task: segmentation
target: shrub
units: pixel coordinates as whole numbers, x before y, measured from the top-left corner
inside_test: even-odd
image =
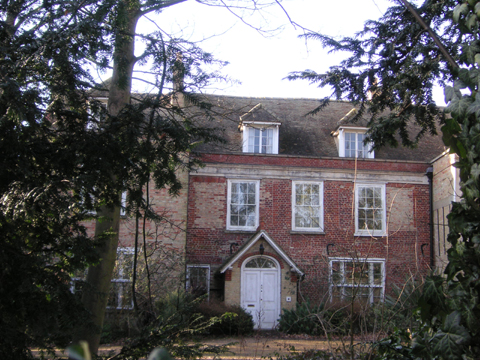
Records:
[[[155,303],[155,309],[156,317],[159,323],[174,323],[185,327],[190,323],[192,315],[198,312],[197,308],[199,303],[203,301],[203,298],[196,299],[189,293],[182,290],[169,292],[169,293]]]
[[[324,302],[318,305],[312,305],[308,300],[297,305],[296,309],[288,310],[284,309],[279,322],[279,330],[289,334],[301,334],[316,335],[333,334],[344,335],[349,333],[353,329],[353,333],[368,332],[373,330],[375,322],[375,314],[372,306],[358,302],[354,303],[353,310],[350,303],[328,303],[328,308]]]
[[[279,330],[289,334],[298,334],[319,335],[323,332],[320,320],[318,317],[324,311],[324,303],[317,306],[312,306],[308,300],[297,305],[295,309],[290,310],[284,309],[279,321]]]
[[[107,310],[105,316],[100,342],[102,344],[114,343],[125,338],[130,338],[138,335],[141,330],[141,323],[137,314],[132,310]]]
[[[216,318],[220,319],[214,323],[205,331],[209,334],[216,335],[244,335],[252,333],[253,331],[254,324],[252,316],[241,307],[237,305],[227,305],[222,302],[211,300],[208,302],[205,301],[199,304],[197,311],[203,316],[205,320],[211,320]]]

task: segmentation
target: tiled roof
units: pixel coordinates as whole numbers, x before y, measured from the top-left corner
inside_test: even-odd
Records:
[[[349,121],[355,113],[354,107],[350,102],[333,101],[325,108],[314,115],[305,115],[320,105],[320,100],[314,99],[278,98],[260,98],[204,95],[208,101],[214,105],[214,109],[218,114],[212,125],[224,130],[224,136],[227,141],[227,146],[205,146],[200,150],[211,152],[241,152],[242,146],[242,134],[239,126],[242,121],[281,122],[279,137],[279,154],[288,155],[324,157],[338,157],[337,147],[332,133],[340,126],[366,126],[366,120],[362,119],[353,125]],[[396,148],[386,147],[375,152],[375,159],[429,161],[442,153],[445,149],[440,136],[426,135],[416,149],[411,149],[400,146]]]

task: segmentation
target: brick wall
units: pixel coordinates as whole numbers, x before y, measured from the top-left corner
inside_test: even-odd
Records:
[[[237,165],[250,163],[250,173],[258,174],[255,179],[260,179],[260,218],[264,229],[306,274],[305,280],[300,285],[301,295],[318,300],[325,297],[328,287],[328,258],[333,257],[381,258],[386,260],[386,276],[387,292],[393,283],[403,283],[407,277],[425,273],[429,262],[429,189],[425,174],[428,164],[411,162],[363,160],[356,163],[359,176],[372,170],[380,172],[383,179],[393,174],[411,174],[417,177],[411,182],[386,182],[388,236],[377,238],[365,236],[355,236],[354,209],[354,183],[351,179],[339,180],[329,179],[329,172],[341,167],[355,168],[355,160],[259,156],[209,155],[203,159],[215,164],[215,171],[207,169],[190,176],[189,195],[187,249],[187,263],[211,263],[213,273],[234,253],[236,249],[250,239],[254,232],[226,231],[227,195],[227,177],[220,174],[229,173],[231,178],[242,178],[242,171],[232,173]],[[324,179],[324,233],[298,233],[292,231],[292,179],[288,179],[289,169],[298,165],[319,172],[318,180]],[[278,167],[275,174],[284,171],[281,176],[269,176],[267,169]],[[221,287],[222,283],[218,281],[214,286]],[[224,295],[230,300],[232,295]]]
[[[149,202],[156,214],[162,217],[160,222],[146,221],[144,232],[143,219],[139,218],[138,234],[139,246],[137,283],[139,284],[137,291],[142,292],[145,285],[145,269],[143,247],[143,237],[145,233],[147,252],[149,259],[149,270],[151,274],[151,286],[154,297],[163,295],[167,291],[184,286],[186,231],[187,207],[188,179],[188,173],[178,171],[177,175],[182,184],[183,188],[176,197],[171,196],[167,189],[155,189],[153,181],[149,184],[148,193]],[[133,248],[135,244],[136,223],[134,217],[126,216],[121,218],[118,248]],[[94,235],[95,221],[85,222],[90,235]],[[143,196],[147,197],[147,191],[145,187]]]
[[[433,161],[433,213],[434,235],[434,259],[435,267],[442,272],[448,262],[447,255],[449,244],[446,239],[449,231],[447,216],[450,211],[452,201],[458,201],[461,194],[459,187],[459,175],[458,170],[452,166],[456,160],[456,156],[446,153]]]

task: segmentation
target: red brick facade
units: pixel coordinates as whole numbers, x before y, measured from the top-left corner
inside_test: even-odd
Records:
[[[353,108],[353,104],[333,101],[325,111],[309,116],[304,115],[319,106],[315,99],[295,99],[212,97],[209,101],[217,107],[219,118],[212,124],[220,129],[228,145],[197,148],[204,166],[189,174],[181,173],[184,188],[175,199],[164,190],[150,192],[150,202],[156,204],[155,211],[168,219],[166,228],[158,228],[152,222],[146,225],[147,241],[158,250],[171,249],[180,255],[172,261],[177,276],[168,277],[178,288],[179,280],[184,281],[190,272],[196,276],[196,281],[207,281],[211,295],[239,305],[254,286],[247,291],[245,276],[258,270],[244,270],[250,259],[270,258],[277,285],[271,292],[277,297],[277,310],[294,307],[297,300],[307,297],[315,301],[323,301],[331,295],[332,271],[344,271],[355,259],[369,264],[370,283],[379,282],[382,290],[388,292],[394,284],[402,284],[409,278],[425,274],[430,264],[430,195],[429,180],[425,174],[433,158],[444,150],[440,138],[427,135],[416,150],[386,147],[375,152],[375,159],[339,157],[340,150],[345,150],[345,139],[340,140],[339,127],[348,128],[345,117]],[[292,225],[294,183],[319,183],[323,224],[316,231],[298,230]],[[227,226],[229,185],[244,181],[258,186],[255,225],[239,231],[240,226]],[[382,236],[369,236],[365,229],[356,229],[358,195],[360,187],[380,190],[382,199]],[[272,154],[246,153],[250,139],[244,126],[259,130],[266,126],[278,133]],[[120,247],[132,247],[135,233],[134,220],[125,218],[121,225]],[[258,268],[259,275],[271,271]],[[365,121],[354,125],[367,126]],[[159,270],[155,276],[160,277],[163,273]]]
[[[235,231],[226,230],[227,214],[227,189],[228,179],[260,179],[259,215],[261,226],[301,269],[306,275],[300,285],[303,294],[311,299],[323,299],[328,289],[328,259],[334,257],[376,258],[385,260],[386,292],[395,283],[402,284],[408,277],[426,273],[429,263],[430,240],[429,219],[429,186],[425,173],[428,167],[428,163],[384,160],[325,159],[271,155],[235,155],[209,154],[202,157],[206,167],[191,175],[189,180],[188,203],[187,264],[210,264],[212,274],[241,246],[247,242],[255,232]],[[354,199],[354,179],[385,184],[388,234],[383,237],[355,236]],[[298,171],[309,174],[309,180],[323,181],[324,231],[320,233],[292,232],[292,181],[302,180]],[[212,281],[211,291],[221,293],[222,280]],[[340,168],[342,176],[334,176]],[[214,169],[218,175],[213,175],[209,169]]]

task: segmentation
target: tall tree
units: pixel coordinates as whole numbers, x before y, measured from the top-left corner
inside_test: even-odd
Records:
[[[452,245],[448,253],[449,263],[445,271],[446,278],[431,275],[427,279],[419,302],[420,316],[418,330],[402,338],[397,344],[412,344],[407,350],[403,346],[391,347],[386,358],[458,359],[459,358],[480,358],[480,332],[477,325],[480,320],[480,249],[478,245],[480,237],[480,180],[479,176],[480,148],[478,141],[480,129],[480,40],[479,36],[480,0],[424,0],[419,7],[402,0],[390,8],[380,20],[367,22],[363,30],[354,37],[337,40],[321,34],[309,33],[306,37],[320,40],[324,46],[334,51],[344,51],[350,54],[340,65],[331,68],[326,74],[304,71],[290,74],[289,79],[306,79],[321,86],[331,86],[335,97],[349,100],[359,105],[360,111],[357,117],[366,116],[369,120],[369,138],[377,148],[387,144],[396,146],[400,140],[407,146],[415,146],[426,132],[435,133],[440,124],[445,144],[460,158],[456,165],[460,170],[462,200],[454,205],[448,218],[450,230],[448,240]],[[444,86],[447,109],[441,109],[434,103],[432,91],[436,82]],[[316,110],[319,111],[329,103],[327,98]]]
[[[202,65],[222,64],[192,43],[171,37],[159,30],[137,35],[136,26],[141,17],[186,0],[86,0],[82,1],[44,0],[7,0],[0,2],[0,238],[2,248],[0,258],[2,265],[0,287],[0,349],[3,358],[29,358],[28,347],[67,343],[73,329],[80,328],[76,337],[88,340],[93,354],[97,350],[118,239],[120,193],[128,189],[130,203],[141,203],[141,192],[135,184],[143,184],[150,173],[158,188],[167,186],[175,193],[181,186],[175,175],[178,167],[192,168],[196,162],[184,154],[194,150],[194,142],[218,140],[210,130],[197,125],[172,98],[187,97],[190,104],[202,108],[208,117],[209,106],[191,94],[219,76],[202,70]],[[157,90],[149,96],[132,96],[133,70],[139,65],[149,65],[150,82]],[[85,312],[69,289],[71,275],[91,264],[83,296]],[[234,1],[229,11],[246,7],[260,9],[271,1]],[[109,84],[96,83],[90,72],[95,67],[102,71],[113,71]],[[89,237],[82,221],[97,218],[96,237]],[[186,80],[168,96],[164,94],[176,75]],[[135,55],[135,41],[140,38],[145,44],[143,54]],[[206,5],[227,6],[223,1],[202,0]]]

